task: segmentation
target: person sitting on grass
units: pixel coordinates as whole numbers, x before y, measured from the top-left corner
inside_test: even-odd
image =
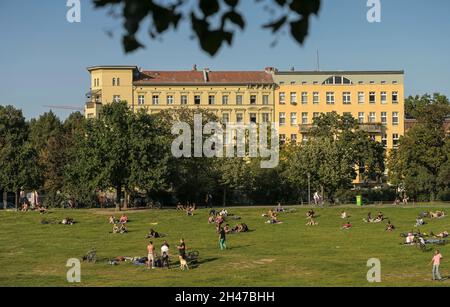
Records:
[[[228,211],[226,209],[222,209],[219,214],[219,215],[223,217],[227,217],[228,215]]]
[[[418,217],[417,216],[416,221],[415,227],[419,227],[426,224],[422,217]]]
[[[375,220],[372,219],[371,212],[369,212],[366,219],[364,219],[362,220],[367,223],[371,223]]]
[[[40,214],[44,214],[48,213],[48,209],[45,207],[44,206],[40,206],[38,209],[38,210]]]
[[[215,223],[215,216],[209,216],[208,219],[208,224],[212,224]]]
[[[184,211],[185,209],[183,205],[182,206],[181,202],[178,202],[176,208],[177,211]]]
[[[352,225],[348,220],[347,223],[344,224],[341,229],[346,230],[348,230],[352,228]]]
[[[116,234],[122,234],[127,233],[127,229],[125,225],[126,224],[119,223],[118,224],[114,224],[113,229],[113,233]]]
[[[312,210],[310,210],[306,213],[306,217],[309,218],[315,218],[315,214],[314,210],[310,209]]]
[[[376,219],[375,220],[376,222],[380,222],[384,221],[385,218],[382,212],[379,212]]]
[[[271,219],[266,222],[268,224],[280,224],[284,222],[279,221],[277,216],[274,214]]]
[[[27,202],[25,202],[22,206],[22,207],[21,211],[24,212],[28,212],[29,210],[29,206]]]
[[[347,212],[343,211],[341,213],[341,219],[346,219],[350,217]]]
[[[217,215],[217,211],[215,209],[211,209],[209,213],[210,216],[216,216]]]
[[[126,224],[128,221],[128,217],[126,215],[122,215],[119,220],[119,223],[122,224]]]
[[[116,218],[114,216],[110,216],[109,219],[109,224],[113,225],[117,223]]]
[[[318,226],[319,223],[315,221],[312,217],[310,217],[308,222],[307,222],[306,226]]]
[[[389,220],[386,227],[386,231],[394,231],[395,229],[395,227]]]

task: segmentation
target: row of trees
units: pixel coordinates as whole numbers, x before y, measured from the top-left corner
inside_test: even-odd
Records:
[[[399,149],[387,154],[382,145],[371,139],[352,116],[341,116],[335,113],[325,114],[316,119],[308,142],[301,145],[285,145],[280,149],[280,165],[272,169],[261,169],[260,158],[176,158],[171,155],[171,144],[175,137],[170,132],[174,121],[187,122],[193,128],[193,110],[185,109],[166,111],[156,115],[131,112],[125,103],[114,103],[104,107],[100,119],[87,120],[79,113],[73,113],[63,123],[51,112],[44,114],[37,119],[26,122],[21,111],[9,106],[0,108],[0,189],[16,193],[16,204],[20,189],[42,191],[46,196],[46,205],[57,206],[65,199],[72,198],[81,206],[89,207],[98,205],[98,191],[115,190],[117,200],[125,199],[125,205],[129,197],[138,194],[147,195],[166,204],[186,201],[203,203],[206,193],[215,195],[215,203],[241,203],[308,202],[308,191],[320,191],[329,201],[349,201],[358,191],[351,192],[357,175],[364,182],[379,185],[386,184],[384,162],[388,161],[390,183],[405,188],[410,197],[419,197],[433,200],[448,198],[450,193],[450,144],[442,125],[449,112],[449,101],[442,95],[407,98],[407,106],[416,105],[410,109],[419,122],[401,139]],[[203,109],[203,123],[218,120],[213,114]]]

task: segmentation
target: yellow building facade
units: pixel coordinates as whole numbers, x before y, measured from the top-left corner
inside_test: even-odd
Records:
[[[298,143],[307,139],[314,117],[327,112],[336,112],[341,115],[348,113],[358,120],[374,139],[384,144],[387,149],[395,148],[405,129],[404,116],[404,71],[289,71],[285,72],[272,68],[267,68],[263,71],[223,71],[197,70],[195,66],[190,71],[146,71],[134,66],[98,66],[88,68],[91,78],[91,87],[85,109],[86,118],[97,118],[103,105],[116,101],[126,101],[134,112],[143,109],[152,114],[167,109],[183,107],[207,109],[216,114],[223,123],[278,122],[281,142]]]
[[[404,133],[404,71],[338,71],[304,72],[281,72],[274,70],[273,77],[276,84],[275,98],[276,102],[275,109],[275,119],[279,124],[280,142],[291,142],[296,143],[307,140],[309,130],[312,126],[314,117],[318,117],[321,113],[336,112],[341,115],[350,114],[360,123],[362,128],[369,132],[371,137],[384,144],[387,149],[395,148],[398,144],[398,140]]]
[[[246,124],[252,122],[274,122],[275,87],[271,73],[263,71],[259,72],[240,72],[236,71],[214,72],[207,69],[199,71],[195,68],[190,71],[144,71],[132,66],[100,66],[87,68],[91,76],[91,89],[87,96],[89,100],[86,104],[85,113],[87,118],[97,118],[103,105],[116,101],[126,101],[132,110],[137,111],[143,109],[152,114],[163,110],[184,107],[194,109],[199,108],[206,109],[212,112],[223,122],[242,123]]]

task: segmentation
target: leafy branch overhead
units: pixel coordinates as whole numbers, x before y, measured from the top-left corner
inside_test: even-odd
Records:
[[[110,7],[113,11],[118,7],[124,20],[123,26],[125,31],[123,38],[123,45],[126,53],[145,47],[137,37],[141,24],[150,20],[148,33],[153,40],[161,37],[170,30],[177,30],[181,23],[187,23],[192,29],[193,37],[199,41],[201,49],[213,56],[217,53],[224,44],[232,45],[234,35],[237,30],[243,31],[246,27],[246,13],[239,11],[238,7],[241,0],[181,0],[167,1],[145,0],[92,0],[96,8]],[[311,15],[318,15],[320,8],[321,0],[254,0],[254,6],[261,6],[270,13],[269,20],[263,24],[261,28],[270,30],[275,35],[286,27],[290,30],[290,34],[299,44],[303,44],[309,30],[309,20]]]

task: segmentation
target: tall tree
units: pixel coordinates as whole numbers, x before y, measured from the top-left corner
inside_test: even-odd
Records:
[[[0,106],[0,185],[7,191],[15,192],[16,197],[15,204],[17,209],[19,198],[19,191],[23,188],[35,189],[37,180],[36,152],[35,152],[28,139],[29,128],[21,111],[11,106]]]

